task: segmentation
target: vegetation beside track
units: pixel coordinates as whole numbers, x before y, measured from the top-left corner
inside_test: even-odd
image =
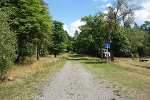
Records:
[[[8,76],[14,78],[14,81],[10,82],[2,83],[0,85],[0,99],[12,99],[14,100],[19,99],[23,100],[27,99],[31,100],[37,97],[36,96],[36,95],[43,96],[43,92],[42,87],[41,89],[43,83],[46,83],[46,78],[50,78],[48,77],[51,76],[55,73],[59,71],[64,65],[65,64],[69,54],[63,54],[65,55],[60,55],[57,57],[50,56],[42,57],[41,56],[40,61],[36,61],[36,58],[32,58],[32,62],[30,65],[29,61],[29,57],[28,59],[27,57],[23,64],[19,65],[13,67],[11,71],[10,71]],[[38,85],[38,86],[35,85],[39,84]]]
[[[119,91],[118,95],[120,96],[125,94],[129,96],[126,98],[134,99],[145,100],[149,100],[150,98],[149,93],[150,95],[150,70],[149,70],[145,68],[137,67],[130,64],[125,63],[125,60],[121,64],[121,60],[123,60],[123,58],[118,59],[116,57],[117,61],[113,62],[109,62],[108,67],[107,66],[106,60],[100,60],[99,58],[95,58],[87,56],[75,54],[76,55],[71,55],[74,56],[74,60],[78,60],[85,68],[91,71],[96,74],[97,74],[98,77],[104,79],[109,82],[114,84],[112,87],[121,87],[115,91]],[[133,62],[132,63],[136,62],[136,60],[133,60],[129,62]],[[132,58],[124,58],[125,59],[128,60],[126,59],[130,60]],[[111,86],[109,86],[110,87],[111,89]]]

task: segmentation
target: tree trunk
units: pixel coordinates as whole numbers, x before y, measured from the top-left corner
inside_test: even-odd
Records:
[[[114,62],[114,55],[113,51],[110,50],[111,62]]]
[[[16,61],[15,59],[15,64],[20,63],[20,54],[18,49],[18,55]]]
[[[56,53],[55,56],[56,58]]]
[[[31,49],[30,51],[30,64],[31,62]]]
[[[130,52],[131,56],[134,61],[134,57],[131,51]]]
[[[39,59],[39,45],[37,45],[37,62]]]
[[[100,49],[101,51],[101,60],[103,60],[103,52],[102,45]]]
[[[37,44],[35,50],[36,48],[35,52],[36,57],[37,55]]]
[[[3,78],[3,69],[1,67],[1,75],[0,79],[2,82]]]
[[[134,60],[134,58],[133,54],[131,50],[131,48],[129,48],[131,57],[132,57],[132,60]]]

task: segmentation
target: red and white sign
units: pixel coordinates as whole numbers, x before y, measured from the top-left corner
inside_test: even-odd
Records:
[[[105,52],[105,57],[110,57],[110,52]]]

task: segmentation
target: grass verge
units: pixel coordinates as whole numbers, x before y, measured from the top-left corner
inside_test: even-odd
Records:
[[[40,61],[35,61],[33,58],[33,62],[32,64],[28,64],[18,65],[13,68],[9,73],[9,77],[13,77],[14,79],[14,81],[10,82],[5,82],[7,83],[0,84],[0,99],[4,99],[23,100],[33,100],[37,95],[42,97],[43,96],[43,92],[42,88],[39,87],[41,86],[36,86],[37,83],[40,84],[46,83],[46,78],[47,78],[60,70],[64,65],[65,64],[69,54],[66,54],[58,56],[55,58],[51,56],[43,57],[40,58]],[[27,59],[26,61],[28,62]]]
[[[117,86],[121,89],[115,90],[114,89],[114,94],[119,95],[121,98],[124,94],[128,97],[123,99],[131,99],[146,100],[150,100],[150,70],[144,68],[132,66],[131,64],[127,64],[119,62],[115,62],[113,63],[109,62],[109,64],[107,68],[106,60],[100,60],[97,58],[88,57],[88,56],[74,54],[73,56],[72,54],[73,59],[78,61],[87,69],[91,71],[101,78],[102,78],[114,84],[115,84],[115,88]]]

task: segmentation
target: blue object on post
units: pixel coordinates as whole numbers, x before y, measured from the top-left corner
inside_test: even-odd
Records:
[[[108,48],[110,48],[110,43],[106,43],[105,48],[107,48],[107,55],[108,53]],[[108,66],[108,55],[107,57],[107,68]]]
[[[110,43],[106,43],[105,48],[110,48]]]

